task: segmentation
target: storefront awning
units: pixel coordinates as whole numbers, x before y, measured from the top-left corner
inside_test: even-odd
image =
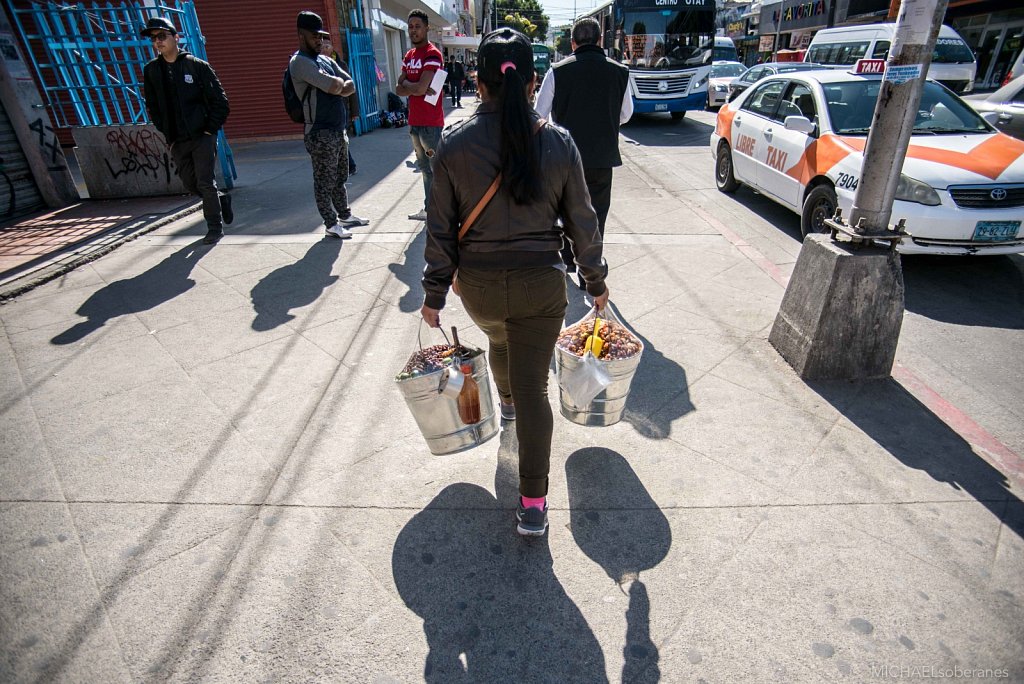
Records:
[[[443,46],[449,48],[459,48],[478,49],[480,42],[480,36],[442,36],[440,41]]]

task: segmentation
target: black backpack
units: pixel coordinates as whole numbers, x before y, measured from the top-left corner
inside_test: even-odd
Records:
[[[308,99],[312,91],[312,87],[307,87],[306,91],[302,99],[298,97],[290,72],[290,65],[285,70],[282,85],[283,98],[286,112],[291,120],[296,123],[305,123],[305,116],[304,112],[306,100]]]

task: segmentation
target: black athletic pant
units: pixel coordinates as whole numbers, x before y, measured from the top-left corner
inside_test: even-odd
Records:
[[[222,222],[221,207],[215,179],[215,164],[217,157],[217,135],[203,135],[197,139],[191,139],[175,142],[170,148],[178,173],[186,189],[191,193],[202,197],[204,217],[210,230],[217,231],[222,230]]]
[[[613,172],[613,168],[584,168],[585,181],[590,195],[592,205],[597,214],[599,225],[599,231],[603,239],[605,229],[605,224],[610,207]],[[565,240],[563,245],[562,256],[571,274],[576,268],[574,256],[569,241]]]

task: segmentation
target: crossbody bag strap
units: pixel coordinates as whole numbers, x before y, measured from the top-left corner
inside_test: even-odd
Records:
[[[470,213],[460,229],[458,236],[459,242],[474,223],[496,193],[500,185],[503,173],[499,172],[484,194]]]
[[[500,186],[502,178],[502,174],[500,171],[461,226],[458,236],[459,242],[462,239],[494,196]],[[534,134],[536,134],[546,125],[547,121],[542,118],[537,121],[534,126]]]

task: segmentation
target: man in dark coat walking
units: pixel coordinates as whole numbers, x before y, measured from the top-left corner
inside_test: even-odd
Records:
[[[570,132],[580,152],[592,205],[598,216],[600,234],[604,235],[606,219],[610,208],[613,168],[622,164],[618,146],[619,127],[632,117],[633,105],[628,86],[629,78],[628,68],[606,57],[602,49],[600,25],[594,18],[582,18],[574,24],[571,36],[572,55],[556,64],[546,74],[537,96],[535,109],[543,117],[549,117]],[[563,257],[572,274],[575,269],[574,258],[568,243],[563,251]]]
[[[215,73],[208,63],[179,48],[177,31],[170,21],[160,16],[149,20],[139,34],[151,40],[158,56],[144,66],[144,95],[150,119],[169,145],[179,175],[188,191],[202,197],[204,217],[209,228],[203,243],[212,245],[223,236],[223,224],[233,220],[230,195],[219,193],[216,185],[215,169],[217,134],[229,114],[228,100]]]

